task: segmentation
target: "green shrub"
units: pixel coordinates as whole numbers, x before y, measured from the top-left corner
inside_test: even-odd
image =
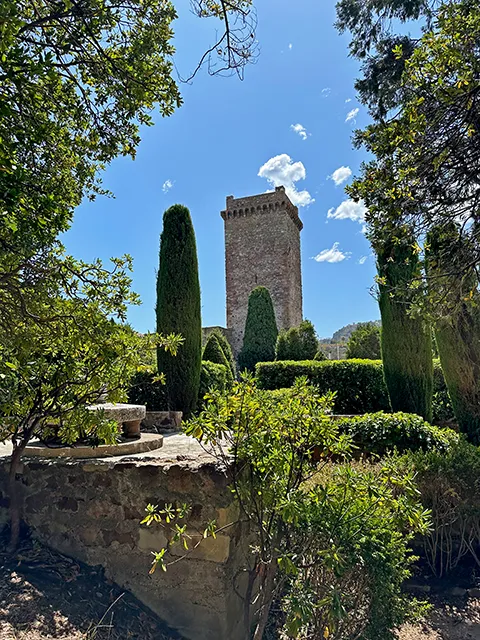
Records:
[[[292,327],[287,330],[281,331],[277,339],[275,352],[277,360],[294,360],[298,361],[309,360],[314,358],[318,348],[318,338],[313,325],[309,320],[305,320],[297,327]]]
[[[224,365],[207,361],[202,361],[201,375],[200,379],[199,396],[197,405],[198,409],[202,409],[204,405],[204,397],[209,391],[213,389],[221,392],[225,391],[227,384],[227,367]]]
[[[319,348],[315,354],[314,359],[316,361],[323,361],[327,359],[327,358],[324,352],[320,349]]]
[[[410,229],[406,227],[401,227],[393,231],[389,231],[388,236],[376,244],[379,291],[379,304],[382,322],[381,347],[385,379],[393,411],[403,411],[420,415],[430,422],[432,418],[432,400],[433,378],[431,327],[424,318],[411,315],[410,310],[412,294],[410,287],[421,278],[421,271],[415,239]]]
[[[216,333],[212,332],[208,338],[203,353],[202,360],[222,365],[225,367],[227,383],[230,387],[234,380],[230,365],[221,346]]]
[[[346,355],[347,359],[381,359],[380,337],[381,333],[380,327],[375,322],[360,323],[350,336],[348,340]]]
[[[450,429],[444,429],[431,425],[415,414],[397,413],[389,414],[382,412],[378,412],[359,416],[339,419],[338,424],[340,431],[349,435],[361,452],[383,455],[395,449],[400,452],[408,450],[429,450],[434,448],[440,451],[445,451],[459,440],[458,434]]]
[[[292,386],[298,377],[306,376],[309,381],[317,386],[321,394],[331,391],[335,392],[334,409],[335,413],[346,414],[358,414],[389,409],[388,397],[383,377],[382,365],[380,361],[358,360],[338,360],[334,361],[306,361],[302,362],[286,361],[278,361],[270,363],[257,363],[256,372],[259,387],[266,389],[279,389]]]
[[[184,340],[175,357],[159,348],[157,355],[158,371],[164,373],[166,378],[166,396],[169,409],[182,411],[186,417],[195,409],[199,390],[201,363],[201,323],[200,290],[195,235],[189,211],[185,206],[174,205],[165,212],[163,219],[163,229],[160,242],[160,261],[157,279],[157,302],[156,306],[157,332],[163,335],[180,334]]]
[[[130,387],[128,391],[128,401],[132,404],[145,405],[147,411],[162,411],[167,410],[167,402],[165,385],[158,378],[157,372],[152,367],[150,369],[136,373],[132,378],[130,382]]]
[[[228,340],[223,332],[219,328],[215,328],[211,331],[210,335],[214,334],[217,338],[221,348],[229,365],[232,376],[232,380],[236,379],[236,365],[231,346]]]
[[[331,639],[395,640],[394,630],[416,608],[401,591],[402,583],[409,576],[412,559],[409,542],[413,534],[425,531],[427,523],[410,470],[400,474],[389,459],[381,465],[332,464],[331,460],[349,456],[352,439],[339,431],[337,422],[327,417],[331,406],[331,394],[324,396],[301,378],[282,400],[258,388],[250,375],[235,384],[229,394],[213,394],[204,412],[187,425],[187,433],[212,446],[214,454],[223,465],[228,465],[232,492],[241,508],[243,521],[248,521],[251,556],[245,581],[251,586],[244,599],[244,616],[255,638],[264,638],[267,614],[273,603],[280,603],[285,613],[280,625],[285,622],[282,637],[326,638],[325,629]]]
[[[128,401],[133,404],[145,405],[147,411],[166,411],[168,409],[165,385],[158,378],[157,372],[152,369],[135,373],[130,382],[130,386],[128,392]],[[200,410],[203,406],[203,399],[206,393],[212,389],[223,391],[226,389],[227,367],[223,365],[207,361],[202,361],[198,401],[197,405]]]
[[[275,348],[278,332],[273,305],[268,289],[264,287],[257,287],[250,294],[248,302],[248,309],[244,334],[243,345],[238,357],[239,370],[244,370],[253,371],[257,362],[264,361],[271,361],[275,359]]]
[[[423,553],[434,575],[441,576],[455,569],[465,557],[480,569],[480,558],[478,551],[480,544],[480,449],[460,437],[458,443],[445,451],[432,451],[425,453],[420,452],[407,454],[404,459],[407,465],[412,465],[416,475],[416,481],[424,508],[430,510],[432,526],[429,534],[423,537]]]

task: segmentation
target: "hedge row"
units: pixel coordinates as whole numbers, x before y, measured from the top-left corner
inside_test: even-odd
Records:
[[[330,390],[336,392],[333,412],[341,414],[353,414],[374,413],[380,411],[388,411],[390,407],[387,390],[384,380],[382,362],[378,360],[353,360],[299,361],[276,361],[256,364],[256,374],[259,388],[271,390],[291,387],[298,376],[305,376],[323,393]],[[439,361],[434,361],[434,393],[433,404],[435,421],[444,422],[452,419],[453,413]]]
[[[165,386],[161,382],[153,380],[159,375],[154,371],[150,370],[139,372],[131,379],[128,394],[128,399],[130,403],[144,405],[146,406],[147,411],[157,411],[168,410],[167,398]],[[197,411],[203,407],[203,399],[206,393],[212,388],[224,390],[226,385],[227,370],[224,365],[214,363],[206,361],[202,361],[199,393],[198,396]]]
[[[388,452],[395,449],[400,452],[410,450],[414,451],[421,450],[426,451],[434,449],[441,451],[446,451],[459,440],[458,434],[453,430],[430,425],[419,416],[400,412],[389,414],[382,412],[359,416],[342,418],[338,420],[338,425],[341,432],[349,434],[358,448],[362,452],[384,455]]]

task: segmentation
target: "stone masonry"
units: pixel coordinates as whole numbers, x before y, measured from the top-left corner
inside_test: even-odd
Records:
[[[131,592],[187,640],[243,640],[248,635],[243,625],[244,567],[249,558],[248,537],[237,520],[237,510],[233,504],[227,474],[208,455],[165,455],[161,458],[151,455],[89,460],[58,459],[52,460],[38,458],[25,460],[21,474],[24,519],[31,529],[33,536],[56,550],[93,566],[100,565],[105,569],[106,576]],[[178,560],[165,573],[159,569],[152,575],[148,575],[153,553],[167,544],[166,532],[160,525],[140,526],[147,503],[162,505],[189,503],[193,509],[187,523],[192,548],[201,540],[199,545],[184,558],[185,551],[179,546],[171,547],[167,561]],[[8,519],[8,499],[4,492],[7,483],[8,459],[0,457],[0,531]],[[219,530],[216,538],[203,539],[202,532],[206,522],[216,519]]]
[[[231,332],[232,346],[237,356],[242,346],[250,292],[257,286],[265,286],[271,294],[279,330],[298,325],[302,320],[302,296],[300,235],[303,225],[299,217],[297,208],[291,202],[285,192],[284,187],[277,187],[274,192],[236,199],[229,195],[226,200],[226,209],[220,213],[225,223],[225,245],[227,312],[227,327]]]

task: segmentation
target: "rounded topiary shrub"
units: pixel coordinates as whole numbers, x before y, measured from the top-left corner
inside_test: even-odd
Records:
[[[239,369],[253,371],[257,362],[266,362],[275,360],[275,348],[278,332],[273,305],[269,291],[264,287],[257,287],[250,293],[248,304],[248,309],[243,342],[243,345],[238,357]]]
[[[212,332],[207,339],[203,353],[202,360],[222,365],[225,367],[227,380],[227,383],[230,387],[234,379],[230,365],[216,333]]]

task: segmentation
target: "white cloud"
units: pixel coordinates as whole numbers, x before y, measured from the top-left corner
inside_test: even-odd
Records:
[[[339,186],[350,178],[352,174],[350,167],[346,166],[341,166],[333,172],[329,178],[333,180],[336,186]]]
[[[365,216],[367,209],[363,201],[357,202],[351,199],[343,201],[337,208],[328,209],[327,218],[331,219],[342,220],[348,219],[363,224],[365,220]]]
[[[331,248],[322,250],[319,254],[313,257],[314,261],[320,262],[337,263],[343,261],[349,257],[349,253],[344,253],[338,249],[340,243],[335,242]]]
[[[348,113],[346,117],[345,122],[355,121],[355,119],[359,111],[359,108],[355,108],[348,112]]]
[[[348,103],[352,101],[352,99],[351,98],[347,98],[345,101],[345,103]]]
[[[165,193],[166,193],[172,188],[174,183],[169,179],[168,179],[163,183],[162,187],[162,191]]]
[[[306,140],[309,134],[307,132],[304,126],[300,124],[294,124],[296,125],[291,124],[291,129],[295,132],[304,140]]]
[[[321,90],[322,97],[328,97],[331,93],[331,89],[330,87],[326,87]]]
[[[362,256],[358,261],[359,264],[362,265],[366,262],[367,258],[367,256]]]
[[[293,47],[293,44],[291,43],[289,43],[288,47],[290,51]]]
[[[298,191],[296,187],[295,183],[306,178],[306,171],[302,162],[293,162],[290,156],[286,154],[280,154],[270,159],[259,169],[258,176],[267,179],[270,184],[275,187],[283,185],[288,196],[293,204],[300,207],[312,204],[315,201],[307,190]]]

